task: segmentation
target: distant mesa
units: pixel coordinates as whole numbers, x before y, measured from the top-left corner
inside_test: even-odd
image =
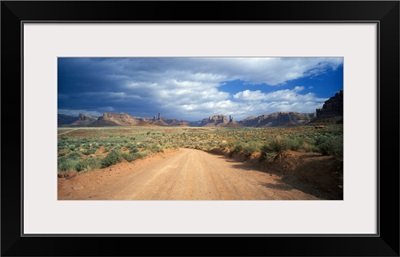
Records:
[[[220,127],[225,125],[228,124],[228,121],[226,116],[221,114],[218,115],[210,116],[208,119],[206,118],[201,121],[200,126],[210,127],[214,127],[218,126]]]
[[[288,126],[293,126],[304,125],[310,122],[314,117],[315,119],[315,114],[312,113],[304,114],[296,112],[278,112],[270,114],[262,114],[264,115],[250,117],[240,121],[239,124],[248,127],[267,127]]]
[[[58,114],[58,126],[69,125],[74,122],[78,120],[78,117],[74,117],[69,115],[62,114]]]
[[[93,127],[115,126],[132,126],[137,124],[136,120],[134,118],[127,114],[123,113],[115,114],[117,113],[103,113],[103,116],[101,116],[94,122],[89,125]]]
[[[80,113],[77,120],[69,125],[71,126],[84,127],[88,126],[97,120],[97,118],[84,114]]]
[[[143,118],[139,118],[139,120],[136,125],[139,126],[151,126],[153,125],[149,123],[147,119]]]
[[[137,117],[133,117],[124,113],[103,113],[103,115],[97,118],[85,114],[81,114],[77,117],[67,116],[69,115],[58,114],[58,126],[63,127],[67,126],[74,127],[81,127],[85,126],[90,127],[125,126],[180,126],[213,127],[267,127],[290,126],[296,126],[309,124],[316,126],[327,124],[339,124],[343,123],[343,89],[325,102],[323,106],[314,113],[284,112],[278,112],[256,116],[251,116],[239,121],[235,121],[233,115],[226,116],[222,114],[213,115],[201,120],[192,122],[170,118],[165,118],[159,113],[155,116],[149,118]]]
[[[162,120],[166,123],[167,123],[168,126],[189,126],[189,122],[188,121],[184,121],[175,119],[162,118]]]

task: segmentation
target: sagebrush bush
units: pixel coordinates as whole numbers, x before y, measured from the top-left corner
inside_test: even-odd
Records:
[[[234,153],[241,153],[245,155],[248,159],[253,153],[260,151],[260,148],[258,144],[254,142],[247,143],[243,142],[236,142],[236,144],[230,144],[230,146],[229,153],[231,157]]]
[[[303,143],[303,141],[302,140],[298,138],[291,139],[287,138],[289,139],[284,139],[287,149],[289,149],[293,151],[297,151],[301,150]]]
[[[145,156],[138,152],[134,152],[136,153],[125,153],[123,154],[123,158],[129,162],[139,159]]]
[[[162,152],[163,152],[163,147],[160,145],[152,145],[151,147],[151,151],[155,153]]]
[[[120,151],[119,149],[113,149],[112,151],[108,153],[106,157],[101,161],[101,167],[103,168],[108,167],[117,163],[121,162],[123,159],[123,155]]]
[[[272,138],[274,139],[270,139],[264,147],[267,151],[276,153],[278,154],[284,151],[289,149],[289,143],[286,139],[282,139]]]
[[[243,149],[243,145],[240,143],[238,143],[232,147],[230,151],[230,155],[234,154],[235,153],[240,153]]]
[[[62,158],[58,158],[58,171],[63,171],[76,170],[76,167],[79,162],[79,160],[66,157],[60,157]]]
[[[261,152],[260,161],[262,161],[266,160],[271,156],[275,156],[282,153],[282,152],[286,150],[291,149],[291,141],[287,139],[270,138],[263,146],[262,145],[260,152]]]
[[[250,143],[249,143],[245,145],[244,146],[242,151],[245,155],[246,157],[250,157],[253,153],[258,152],[260,149],[256,143],[252,142]]]
[[[341,137],[335,137],[321,136],[317,138],[316,139],[315,144],[318,148],[321,154],[324,155],[331,155],[336,157],[340,160],[343,159],[343,138]]]
[[[86,155],[90,155],[95,153],[97,151],[94,149],[89,149],[82,154]]]
[[[71,153],[68,157],[69,159],[78,160],[80,157],[81,159],[81,153],[77,152],[75,152]]]
[[[131,146],[130,151],[130,153],[136,153],[140,150],[136,147],[138,146]]]
[[[81,171],[90,171],[96,169],[101,168],[102,164],[102,160],[99,158],[88,158],[78,162],[76,166],[76,171],[80,172]]]

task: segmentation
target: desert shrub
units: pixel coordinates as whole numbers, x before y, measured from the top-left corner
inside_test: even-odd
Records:
[[[58,158],[58,171],[65,171],[72,170],[76,170],[76,166],[79,162],[79,160],[66,157],[61,157],[63,158]]]
[[[287,139],[283,139],[285,146],[286,144],[287,149],[289,149],[293,151],[297,151],[301,149],[303,144],[303,141],[299,138],[294,138],[290,139],[288,137]]]
[[[275,156],[282,153],[282,152],[291,148],[291,144],[290,140],[285,139],[271,138],[262,146],[260,152],[261,152],[260,161],[262,161],[266,160],[270,157]]]
[[[260,160],[261,161],[267,160],[270,153],[270,149],[268,145],[265,145],[261,147],[261,151]]]
[[[284,151],[289,149],[289,144],[287,140],[285,138],[285,140],[274,138],[273,138],[269,140],[266,145],[263,146],[263,149],[268,152],[273,152],[278,154]]]
[[[117,163],[121,162],[123,159],[123,155],[120,151],[119,149],[113,149],[112,151],[108,153],[106,157],[101,161],[101,167],[103,168],[108,167]]]
[[[144,151],[144,152],[127,153],[124,153],[123,156],[124,159],[130,162],[135,160],[140,159],[148,155],[148,153]]]
[[[101,168],[102,164],[102,160],[99,158],[88,158],[78,162],[76,166],[76,171],[80,172],[81,171],[92,171],[90,170]]]
[[[316,139],[315,144],[318,148],[321,154],[326,155],[331,155],[336,157],[341,160],[343,157],[343,138],[341,137],[335,137],[321,136],[317,138]]]
[[[130,153],[137,153],[139,151],[137,147],[138,146],[131,146],[130,151]]]
[[[302,149],[307,152],[312,152],[316,149],[317,149],[314,144],[313,141],[313,140],[306,138],[308,139],[303,139],[301,145],[301,149]]]
[[[238,144],[234,145],[230,151],[230,155],[233,155],[235,153],[240,153],[243,149],[244,148],[242,144],[240,143],[236,143]]]
[[[231,156],[235,153],[241,153],[245,155],[248,159],[254,152],[256,152],[260,151],[260,147],[254,142],[247,143],[241,142],[237,142],[237,143],[230,147],[230,151],[229,155]]]
[[[255,144],[257,143],[251,142],[245,145],[244,146],[242,151],[245,155],[246,157],[250,157],[253,153],[257,152],[261,149]]]
[[[138,159],[138,155],[134,153],[124,153],[123,156],[123,158],[129,162],[133,161],[137,159]]]
[[[155,153],[162,152],[163,152],[163,149],[161,145],[152,145],[151,147],[151,151]]]
[[[81,159],[81,153],[77,152],[75,152],[71,153],[68,157],[69,159],[78,160],[80,157]]]
[[[89,149],[82,154],[86,155],[90,155],[95,153],[97,151],[94,149]]]

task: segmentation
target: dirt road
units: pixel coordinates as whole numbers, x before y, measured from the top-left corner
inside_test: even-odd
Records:
[[[260,200],[319,199],[314,196],[307,194],[281,182],[278,176],[258,171],[245,163],[234,161],[223,156],[210,154],[199,150],[187,149],[178,149],[180,150],[165,153],[139,160],[130,163],[126,162],[118,164],[112,167],[81,174],[69,179],[60,178],[58,182],[58,200],[79,199],[93,200],[97,199],[130,200],[235,200],[243,199],[250,200]]]

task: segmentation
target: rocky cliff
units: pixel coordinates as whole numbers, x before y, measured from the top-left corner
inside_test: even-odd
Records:
[[[62,114],[58,114],[58,126],[67,125],[68,125],[78,120],[78,119],[79,118],[75,117],[68,115]]]
[[[167,125],[172,126],[189,126],[189,122],[187,121],[180,120],[174,119],[163,119],[165,118],[162,119]]]
[[[219,114],[219,115],[210,116],[209,118],[206,118],[201,121],[200,126],[211,127],[219,126],[223,126],[228,124],[228,120],[226,116],[224,115]]]
[[[316,119],[312,121],[314,122],[312,123],[343,123],[343,90],[340,90],[340,91],[326,101],[325,102],[322,108],[316,110]]]
[[[277,112],[270,114],[265,114],[258,116],[252,116],[247,118],[240,121],[239,122],[240,125],[248,127],[267,127],[288,126],[294,126],[303,125],[309,123],[314,117],[315,119],[315,114],[311,113],[307,114],[304,114],[296,112]]]
[[[88,126],[97,120],[97,118],[84,114],[80,113],[77,120],[69,125],[72,126],[79,126],[83,127]]]
[[[124,113],[118,113],[120,114],[112,113],[103,113],[103,116],[101,116],[94,122],[89,125],[92,126],[96,127],[113,126],[129,126],[136,125],[137,123],[136,119],[129,115]]]

